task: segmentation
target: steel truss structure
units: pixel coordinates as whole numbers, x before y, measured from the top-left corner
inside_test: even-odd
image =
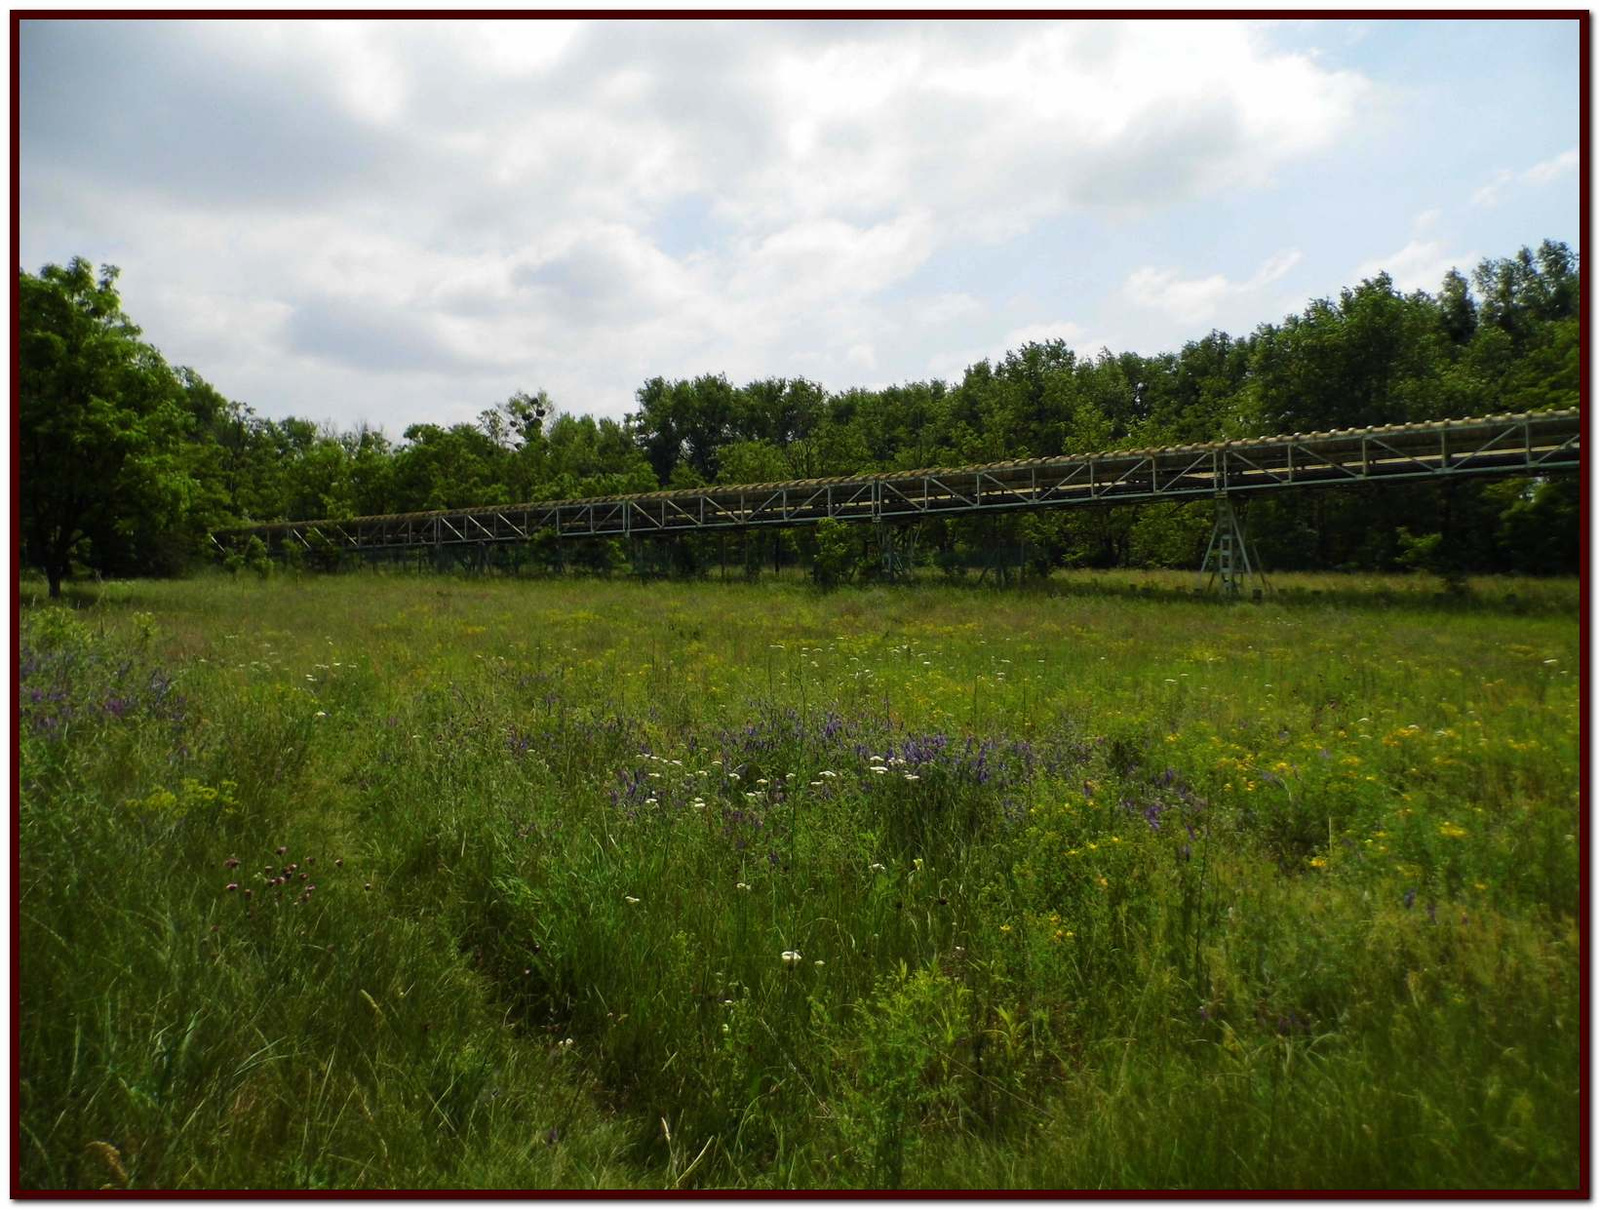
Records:
[[[412,549],[527,542],[546,533],[560,538],[641,537],[755,527],[811,525],[825,519],[903,523],[938,517],[1054,507],[1172,501],[1329,486],[1450,479],[1471,476],[1539,476],[1579,470],[1580,413],[1567,410],[1327,432],[1303,433],[1191,446],[1115,451],[962,467],[655,492],[642,494],[389,515],[267,524],[215,532],[211,539],[220,553],[256,535],[278,556],[288,547],[367,554]]]
[[[1242,521],[1230,497],[1221,495],[1216,498],[1216,514],[1212,534],[1201,564],[1196,591],[1209,590],[1220,580],[1220,591],[1224,596],[1237,597],[1245,583],[1253,576],[1260,582],[1257,596],[1270,589],[1259,559],[1253,559]],[[1208,569],[1211,573],[1210,580],[1205,579]]]

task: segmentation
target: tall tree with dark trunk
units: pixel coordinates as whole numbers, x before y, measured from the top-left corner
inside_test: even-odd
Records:
[[[46,265],[37,276],[22,272],[19,282],[19,399],[20,520],[25,561],[46,573],[51,597],[58,597],[76,548],[87,538],[93,539],[88,555],[92,565],[109,556],[114,543],[130,538],[145,520],[168,526],[182,517],[195,486],[177,454],[189,420],[175,375],[121,309],[114,266],[102,266],[97,277],[88,262],[76,257],[66,266]]]

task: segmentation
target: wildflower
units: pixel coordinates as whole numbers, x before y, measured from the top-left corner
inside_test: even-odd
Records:
[[[823,968],[825,965],[824,961],[819,959],[820,960],[814,960],[813,965],[816,968]]]
[[[794,950],[784,950],[781,955],[782,962],[786,968],[792,969],[799,965],[802,960],[803,956],[800,951]]]
[[[876,774],[884,774],[888,772],[887,768],[881,765],[875,765],[870,767],[872,772]]]
[[[881,872],[885,870],[885,865],[880,862],[874,862],[869,867],[869,871],[874,872]]]
[[[914,782],[920,780],[919,775],[910,773],[903,774],[905,780],[909,782]]]
[[[1328,863],[1326,857],[1320,855],[1312,857],[1308,860],[1308,864],[1313,868],[1320,869],[1326,868]]]
[[[741,882],[736,883],[736,890],[747,892],[751,890],[750,884],[741,881]]]
[[[237,882],[230,882],[225,886],[225,891],[230,892],[238,890],[239,888]]]
[[[923,867],[924,862],[922,858],[918,857],[913,859],[913,866],[916,871],[921,871]]]
[[[288,850],[286,846],[279,846],[275,851],[277,855],[281,856],[286,854]]]
[[[314,717],[318,718],[322,718],[327,717],[327,711],[316,711]]]
[[[630,905],[636,905],[642,901],[638,898],[630,895],[625,895],[625,901]]]
[[[834,779],[837,775],[833,770],[821,770],[818,776],[825,779]]]
[[[569,1036],[563,1040],[558,1045],[558,1051],[563,1054],[569,1053],[575,1044],[574,1039]]]
[[[224,862],[225,868],[232,870],[237,868],[240,864],[240,860],[235,857],[230,857]]]

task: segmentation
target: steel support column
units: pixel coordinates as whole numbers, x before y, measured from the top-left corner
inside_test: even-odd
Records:
[[[874,525],[881,559],[881,568],[884,578],[893,580],[909,578],[913,567],[918,526],[898,526],[878,520]]]
[[[1215,586],[1225,598],[1237,598],[1250,579],[1254,578],[1259,584],[1258,594],[1271,590],[1257,555],[1254,559],[1240,514],[1229,495],[1221,494],[1215,498],[1216,511],[1212,534],[1197,578],[1197,591],[1209,591]]]

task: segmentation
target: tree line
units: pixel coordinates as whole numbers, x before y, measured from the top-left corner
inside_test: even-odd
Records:
[[[565,411],[540,390],[493,403],[473,423],[409,425],[397,440],[369,425],[346,430],[298,417],[272,419],[223,394],[191,368],[170,366],[121,308],[117,269],[80,259],[19,274],[19,429],[21,561],[45,573],[53,596],[76,567],[106,575],[175,574],[207,556],[207,534],[233,526],[886,471],[1579,406],[1579,262],[1566,244],[1548,241],[1446,276],[1436,292],[1401,292],[1384,273],[1240,337],[1215,330],[1171,353],[1078,355],[1062,341],[1033,342],[967,368],[961,378],[832,391],[804,378],[768,378],[736,386],[724,375],[648,380],[636,391],[637,409],[620,420]],[[1578,568],[1578,484],[1573,476],[1273,495],[1251,503],[1251,529],[1269,568],[1382,569],[1420,565],[1455,576],[1472,570],[1570,574]],[[921,539],[923,554],[956,575],[996,551],[1013,552],[1036,573],[1063,566],[1193,566],[1210,529],[1210,505],[1204,501],[928,521]],[[713,538],[675,538],[671,562],[686,571],[705,565]],[[797,530],[771,538],[795,560],[817,557],[817,535]],[[603,568],[622,558],[616,544],[601,544],[586,560]],[[544,542],[539,558],[565,564],[565,555]]]

